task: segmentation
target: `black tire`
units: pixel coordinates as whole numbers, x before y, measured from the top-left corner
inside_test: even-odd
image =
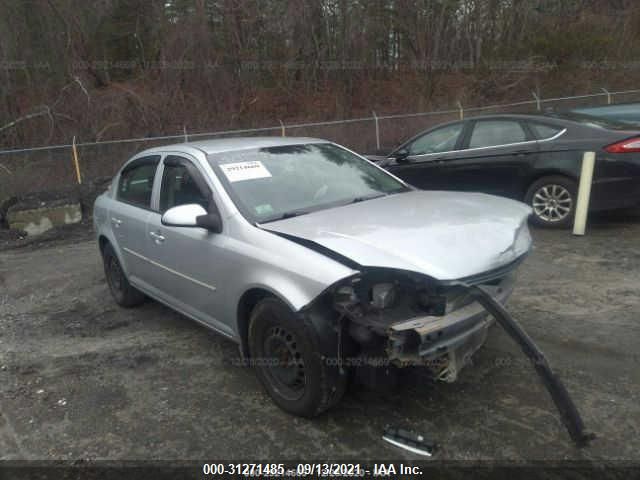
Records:
[[[556,175],[552,175],[543,177],[534,182],[529,188],[525,196],[525,201],[533,210],[531,217],[531,222],[538,226],[549,228],[567,228],[572,224],[575,212],[575,208],[577,195],[577,185],[575,181],[567,177]]]
[[[144,302],[145,298],[144,294],[131,286],[123,271],[117,256],[110,244],[105,244],[102,254],[105,274],[109,288],[116,302],[121,306],[129,308],[137,306]]]
[[[342,398],[347,386],[347,372],[340,373],[338,367],[330,361],[336,358],[333,347],[337,347],[337,335],[331,345],[327,345],[327,335],[321,336],[309,319],[297,316],[281,301],[275,298],[265,298],[256,305],[251,315],[248,335],[249,353],[259,379],[275,403],[286,412],[303,417],[315,417],[335,404]]]

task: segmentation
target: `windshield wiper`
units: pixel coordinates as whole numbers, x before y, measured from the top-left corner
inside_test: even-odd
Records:
[[[364,201],[382,197],[388,195],[385,193],[377,193],[372,195],[356,197],[349,203],[358,203]]]
[[[293,211],[288,211],[260,223],[267,223],[280,220],[291,218],[303,215],[310,213],[308,210],[291,210]]]
[[[388,193],[377,193],[369,195],[356,197],[343,203],[333,204],[329,204],[322,207],[319,206],[308,209],[291,210],[261,222],[259,223],[267,223],[282,220],[299,216],[307,214],[317,210],[327,208],[331,208],[336,206],[362,202],[364,201],[382,197],[389,195]],[[396,191],[391,193],[397,193]]]
[[[296,210],[294,211],[289,211],[284,213],[279,217],[282,219],[292,218],[297,216],[304,215],[309,213],[308,211],[300,210]]]

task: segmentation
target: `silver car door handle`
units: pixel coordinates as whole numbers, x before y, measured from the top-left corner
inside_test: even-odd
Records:
[[[150,232],[149,234],[154,240],[157,244],[164,242],[165,238],[164,236],[159,233],[154,232]]]
[[[111,220],[113,225],[113,226],[117,228],[121,226],[122,224],[122,220],[118,219],[114,217],[113,216]]]

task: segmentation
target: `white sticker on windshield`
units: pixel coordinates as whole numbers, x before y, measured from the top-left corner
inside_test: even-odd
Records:
[[[235,182],[247,180],[272,177],[270,173],[261,161],[247,161],[245,162],[240,162],[224,164],[221,164],[220,167],[230,182]]]

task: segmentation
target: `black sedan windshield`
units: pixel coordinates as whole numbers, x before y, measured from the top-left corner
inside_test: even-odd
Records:
[[[407,190],[406,186],[382,170],[344,149],[332,144],[319,143],[315,144],[289,145],[227,152],[209,155],[209,161],[229,193],[242,212],[253,220],[261,223],[304,214],[312,211],[370,199]]]

